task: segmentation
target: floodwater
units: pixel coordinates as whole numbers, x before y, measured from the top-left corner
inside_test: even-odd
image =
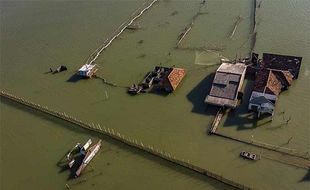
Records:
[[[238,158],[241,150],[248,150],[263,154],[264,150],[219,137],[206,135],[215,110],[207,107],[203,102],[211,83],[214,72],[221,57],[233,58],[248,55],[253,44],[251,36],[253,28],[253,0],[210,0],[199,10],[204,13],[198,16],[192,29],[181,44],[182,50],[174,48],[179,34],[190,22],[199,9],[201,1],[185,1],[161,0],[136,21],[142,26],[141,30],[124,32],[109,48],[102,53],[96,63],[101,67],[97,74],[111,82],[116,83],[119,87],[106,86],[100,79],[74,81],[72,76],[94,50],[124,21],[145,1],[142,0],[106,0],[102,1],[1,1],[1,21],[0,48],[1,52],[0,87],[12,93],[53,109],[63,111],[84,121],[97,123],[113,129],[127,136],[151,145],[243,184],[259,189],[309,189],[309,171],[304,169],[263,158],[255,163]],[[219,182],[126,146],[100,135],[89,132],[3,99],[1,99],[1,146],[1,168],[0,189],[65,189],[65,183],[74,189],[231,189]],[[219,129],[221,133],[294,149],[305,153],[310,151],[309,107],[310,51],[310,2],[306,0],[263,0],[256,13],[257,29],[257,37],[254,49],[258,53],[266,52],[302,56],[303,60],[299,79],[293,83],[289,90],[281,94],[277,105],[276,116],[272,122],[251,120],[246,111],[246,98],[236,112],[224,118]],[[169,95],[145,94],[133,97],[128,95],[125,87],[138,82],[143,78],[144,74],[160,63],[166,66],[185,67],[188,71],[187,76],[175,92]],[[55,164],[77,142],[84,142],[89,138],[104,140],[102,150],[79,180],[68,180],[69,172],[60,170]],[[60,65],[67,65],[68,71],[53,75],[45,72]],[[231,40],[229,37],[239,15],[243,18]],[[246,81],[244,97],[248,97],[252,82]],[[221,51],[194,51],[202,47]],[[288,125],[282,125],[287,118],[292,118]],[[285,143],[292,137],[290,144]]]

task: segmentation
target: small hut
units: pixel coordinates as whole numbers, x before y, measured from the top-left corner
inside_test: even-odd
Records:
[[[84,64],[78,71],[77,73],[78,75],[86,78],[90,78],[95,74],[98,69],[96,64]]]

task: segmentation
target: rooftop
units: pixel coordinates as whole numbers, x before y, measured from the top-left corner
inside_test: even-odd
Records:
[[[172,68],[172,69],[167,78],[168,78],[168,80],[173,90],[175,90],[180,83],[181,81],[184,77],[186,73],[185,69],[179,68]]]
[[[285,55],[272,54],[268,53],[263,53],[263,65],[261,65],[265,68],[278,70],[289,71],[294,77],[294,79],[297,79],[299,74],[301,65],[302,57],[289,56]]]
[[[236,107],[238,101],[237,100],[238,91],[242,85],[243,80],[245,72],[246,66],[243,64],[238,63],[236,64],[222,63],[224,64],[221,64],[216,73],[213,82],[209,95],[206,97],[205,102],[209,104],[221,106]]]
[[[256,78],[254,82],[254,87],[253,91],[270,94],[278,96],[281,92],[282,88],[287,87],[290,85],[293,79],[293,75],[289,72],[287,71],[283,71],[268,69],[263,69],[257,72]]]
[[[232,99],[232,100],[236,98],[236,95],[239,84],[240,79],[241,75],[231,74],[219,72],[217,72],[215,76],[211,90],[209,95],[216,97],[224,98],[228,99]]]
[[[220,72],[229,73],[242,75],[244,72],[246,68],[246,66],[244,64],[240,63],[233,64],[227,63],[222,63],[218,69],[217,68],[217,72]]]

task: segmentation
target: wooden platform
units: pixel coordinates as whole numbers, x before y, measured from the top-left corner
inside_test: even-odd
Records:
[[[213,121],[210,129],[209,134],[212,134],[216,133],[217,128],[225,112],[225,108],[220,108],[217,113]]]

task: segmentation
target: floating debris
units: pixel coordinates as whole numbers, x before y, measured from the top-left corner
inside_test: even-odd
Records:
[[[208,13],[199,12],[197,13],[193,16],[191,21],[183,30],[179,35],[178,37],[178,41],[176,45],[177,49],[178,48],[180,44],[185,37],[187,35],[194,25],[195,20],[199,17],[197,16],[203,15]]]
[[[137,30],[143,28],[139,25],[141,24],[135,23],[133,23],[131,24],[126,27],[126,29],[131,30]]]
[[[140,40],[139,39],[138,44],[140,44],[144,43],[144,40]]]
[[[231,39],[232,39],[236,31],[238,26],[242,20],[243,19],[240,14],[237,18],[236,23],[235,21],[234,29],[232,31],[230,36],[228,37]]]
[[[108,94],[106,90],[105,93],[106,99],[108,99],[108,97],[109,99]]]
[[[147,54],[143,53],[139,55],[138,58],[143,58],[147,56],[145,55]]]
[[[68,70],[67,69],[67,67],[62,65],[56,68],[56,70],[53,70],[51,67],[49,72],[45,72],[47,73],[51,73],[55,74],[60,72]]]
[[[174,16],[178,14],[178,11],[175,11],[171,13],[170,16]]]

